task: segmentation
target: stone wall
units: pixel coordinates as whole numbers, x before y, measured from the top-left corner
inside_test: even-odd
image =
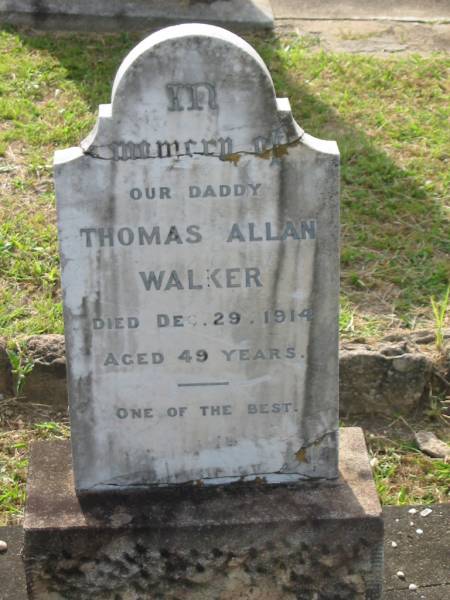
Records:
[[[432,333],[423,331],[407,336],[391,336],[376,344],[348,342],[341,344],[340,361],[340,410],[342,416],[381,414],[407,414],[426,406],[431,394],[450,393],[450,363],[434,352],[434,337]],[[28,337],[23,343],[23,359],[29,358],[35,366],[26,377],[20,394],[27,401],[51,406],[57,410],[67,409],[66,368],[64,345],[64,336],[54,334]],[[0,337],[0,398],[14,397],[14,384],[15,380],[6,350],[6,340]]]

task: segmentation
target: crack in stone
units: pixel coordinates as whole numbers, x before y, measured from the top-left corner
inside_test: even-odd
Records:
[[[291,147],[298,145],[301,141],[304,134],[289,142],[272,146],[260,152],[241,150],[228,154],[210,153],[195,152],[187,153],[178,153],[173,155],[161,156],[149,156],[123,159],[119,159],[112,157],[108,158],[100,155],[91,149],[83,150],[83,154],[95,159],[114,162],[124,162],[140,160],[159,160],[167,158],[172,159],[177,159],[185,157],[202,156],[209,158],[218,158],[224,162],[232,162],[237,165],[241,156],[247,155],[254,156],[266,160],[270,159],[277,160],[286,155]],[[97,149],[111,149],[107,144],[102,146],[92,146]]]
[[[280,476],[293,475],[302,480],[312,480],[317,481],[317,477],[312,477],[294,472],[285,472],[281,470],[270,473],[262,473],[250,474],[242,477],[238,476],[206,477],[189,480],[181,483],[165,483],[161,484],[143,483],[116,483],[112,482],[104,483],[99,483],[90,488],[90,492],[100,488],[110,487],[133,488],[139,488],[146,489],[150,488],[157,489],[174,487],[178,488],[189,487],[203,487],[204,482],[212,480],[217,481],[222,479],[224,480],[235,479],[230,485],[245,484],[259,484],[263,483],[267,485],[279,485],[283,482],[267,482],[266,477],[271,476],[282,475]],[[229,485],[229,483],[224,484],[222,485]]]

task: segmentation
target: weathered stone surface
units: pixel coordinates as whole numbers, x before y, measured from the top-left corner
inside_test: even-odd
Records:
[[[111,105],[101,105],[97,125],[81,146],[55,153],[55,178],[61,259],[72,440],[76,486],[80,491],[201,482],[209,485],[264,476],[278,482],[304,478],[337,477],[338,381],[338,187],[339,157],[336,143],[318,140],[304,133],[293,119],[288,99],[277,99],[270,74],[256,51],[240,38],[222,29],[197,24],[167,28],[143,40],[124,60],[114,81]]]
[[[7,342],[4,338],[0,337],[0,396],[4,396],[8,397],[13,395],[13,382],[11,370],[11,366],[9,360],[6,350],[7,346]]]
[[[31,26],[38,29],[51,30],[112,31],[148,31],[154,28],[169,24],[197,21],[202,23],[220,24],[232,29],[265,29],[273,27],[273,16],[269,0],[126,0],[97,0],[93,2],[89,0],[0,0],[0,21],[13,24]]]
[[[360,346],[349,345],[341,351],[340,360],[340,411],[342,415],[357,414],[391,414],[395,412],[406,413],[418,408],[421,402],[426,400],[429,396],[433,365],[430,359],[424,354],[408,352],[404,345],[394,345],[390,344],[375,350]]]
[[[420,431],[415,434],[415,437],[418,445],[421,450],[430,456],[436,458],[450,458],[450,446],[443,441],[438,438],[434,433],[426,431]]]
[[[64,343],[64,336],[54,334],[32,336],[25,341],[24,350],[27,356],[33,363],[33,369],[26,377],[22,392],[25,397],[31,402],[41,404],[48,404],[58,409],[63,410],[67,409],[67,394],[66,367]]]
[[[136,599],[141,598],[173,600],[180,598],[200,600],[234,600],[238,598],[265,600],[310,600],[316,596],[324,600],[357,600],[381,598],[383,528],[380,508],[369,466],[362,431],[356,428],[341,430],[340,476],[339,480],[283,486],[269,486],[263,482],[212,488],[185,488],[118,494],[76,496],[70,464],[70,452],[67,442],[45,442],[35,444],[32,451],[25,522],[25,563],[32,600]]]

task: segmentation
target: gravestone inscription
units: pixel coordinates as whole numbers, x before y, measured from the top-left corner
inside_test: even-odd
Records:
[[[118,70],[113,87],[111,104],[100,106],[97,126],[81,146],[56,152],[55,169],[75,483],[77,492],[198,482],[211,485],[262,477],[269,483],[337,475],[338,383],[338,152],[336,144],[308,136],[294,121],[288,100],[276,98],[270,74],[259,55],[242,39],[220,28],[204,25],[179,25],[151,35],[130,52]]]

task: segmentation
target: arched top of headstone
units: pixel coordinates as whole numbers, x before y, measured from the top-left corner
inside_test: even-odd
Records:
[[[270,73],[258,53],[246,42],[235,34],[218,27],[200,24],[186,24],[166,28],[147,37],[130,52],[122,63],[115,78],[111,105],[100,105],[99,119],[94,130],[82,144],[84,151],[105,158],[109,157],[107,148],[114,143],[166,142],[183,145],[188,141],[231,139],[234,152],[249,151],[255,147],[255,139],[273,140],[270,145],[289,143],[301,137],[302,131],[293,120],[288,101],[277,99]]]
[[[235,34],[220,27],[203,24],[183,24],[162,29],[150,35],[133,48],[122,62],[118,70],[113,84],[112,97],[114,104],[114,99],[121,86],[127,86],[127,78],[132,70],[136,68],[146,70],[148,75],[158,75],[154,71],[162,57],[166,64],[175,63],[176,73],[183,77],[188,67],[191,71],[198,67],[189,60],[198,60],[202,54],[213,70],[215,66],[209,63],[216,58],[222,59],[233,58],[229,51],[235,49],[234,59],[241,55],[241,60],[249,59],[247,65],[242,65],[243,69],[250,67],[249,74],[259,75],[258,70],[270,82],[267,89],[271,101],[275,102],[275,94],[270,74],[263,60],[251,45]],[[222,69],[228,71],[227,75],[240,73],[241,69],[236,67],[236,63],[228,64],[219,63]],[[182,57],[177,56],[182,51]]]

